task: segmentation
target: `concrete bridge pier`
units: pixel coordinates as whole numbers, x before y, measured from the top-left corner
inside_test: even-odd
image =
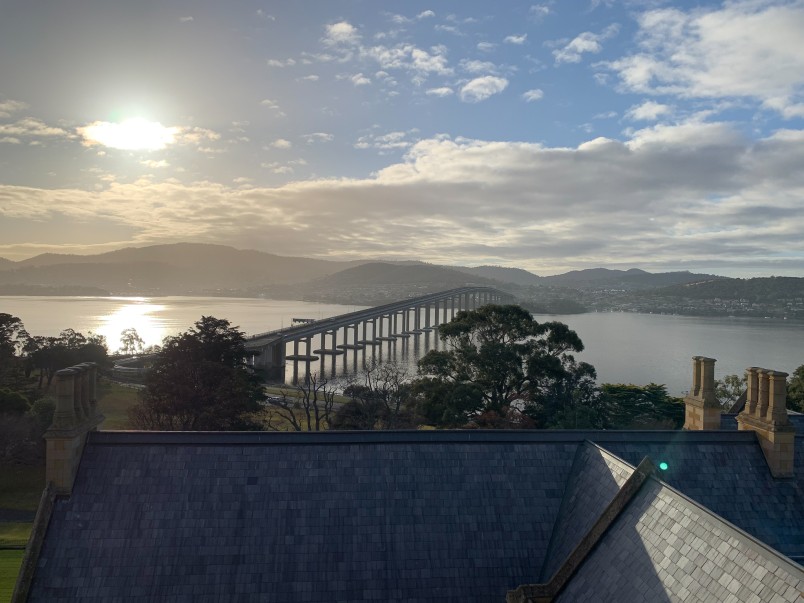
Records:
[[[255,367],[263,371],[267,380],[272,381],[284,381],[285,373],[285,342],[282,337],[281,339],[260,347],[260,353],[255,359]]]

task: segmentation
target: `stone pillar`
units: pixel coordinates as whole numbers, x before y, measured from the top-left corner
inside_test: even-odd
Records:
[[[748,388],[745,409],[737,416],[738,430],[751,430],[755,432],[772,475],[777,478],[791,478],[795,475],[794,458],[795,429],[789,420],[786,408],[786,383],[787,373],[754,367],[746,369]]]
[[[56,373],[56,383],[57,401],[53,422],[44,435],[46,442],[46,482],[53,482],[56,494],[67,495],[71,494],[87,435],[91,431],[95,430],[105,417],[96,412],[95,388],[96,368],[91,362],[86,364],[61,370]],[[81,399],[76,399],[77,394]]]
[[[746,369],[746,378],[747,386],[745,410],[749,415],[755,415],[759,396],[758,372],[759,367],[750,367]]]
[[[721,409],[715,395],[714,374],[715,359],[697,356],[693,360],[693,383],[689,395],[684,399],[685,405],[685,420],[684,429],[691,430],[719,430]]]

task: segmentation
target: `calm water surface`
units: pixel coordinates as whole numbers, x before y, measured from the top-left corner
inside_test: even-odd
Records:
[[[623,313],[594,313],[568,316],[537,316],[538,321],[561,320],[577,331],[587,348],[577,357],[596,366],[599,382],[666,383],[671,394],[680,395],[689,389],[691,378],[691,356],[702,355],[717,358],[716,375],[741,374],[747,366],[757,366],[790,372],[804,362],[804,323],[770,319],[711,318]],[[291,318],[323,318],[357,310],[363,307],[279,300],[190,297],[136,298],[34,297],[0,297],[0,310],[20,317],[29,332],[36,335],[56,335],[65,328],[105,335],[111,349],[118,347],[122,329],[135,327],[147,345],[159,343],[164,337],[186,330],[203,315],[225,318],[249,335],[290,325]],[[417,339],[399,340],[392,346],[385,344],[378,354],[385,361],[392,360],[409,367],[411,373],[415,372],[415,363],[437,340],[433,333]],[[313,363],[313,370],[341,378],[361,368],[371,356],[369,352],[324,358],[323,363]],[[287,377],[292,378],[292,363],[288,363]]]

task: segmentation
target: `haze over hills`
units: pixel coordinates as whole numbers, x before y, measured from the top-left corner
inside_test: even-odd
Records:
[[[213,295],[315,300],[369,305],[466,285],[496,286],[509,291],[537,312],[560,313],[591,311],[619,311],[742,314],[746,312],[777,316],[799,316],[804,310],[799,301],[804,295],[804,278],[738,279],[686,272],[650,273],[639,269],[621,270],[602,268],[571,271],[560,275],[540,276],[522,269],[496,266],[461,267],[435,265],[417,261],[336,261],[284,256],[217,245],[183,243],[123,249],[91,256],[44,254],[18,262],[0,258],[0,295],[75,295],[79,294],[152,295]],[[727,304],[717,300],[738,300]]]

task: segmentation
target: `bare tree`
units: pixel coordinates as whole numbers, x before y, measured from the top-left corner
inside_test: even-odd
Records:
[[[411,396],[410,379],[406,368],[396,363],[381,363],[374,358],[364,372],[344,389],[344,395],[351,399],[339,409],[333,418],[332,429],[357,429],[364,430],[409,428],[417,425],[415,414],[410,407]]]
[[[290,389],[283,388],[279,396],[269,396],[266,402],[275,411],[269,415],[267,426],[270,430],[280,431],[290,430],[297,431],[320,431],[328,429],[334,406],[335,391],[333,387],[329,386],[327,380],[314,371]],[[276,420],[281,419],[284,424]]]

